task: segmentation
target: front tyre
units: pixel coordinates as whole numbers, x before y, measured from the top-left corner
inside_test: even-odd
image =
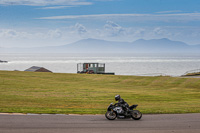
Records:
[[[107,111],[105,115],[105,117],[109,120],[115,120],[117,116],[117,114],[115,112],[111,111]]]
[[[138,120],[142,118],[142,113],[141,112],[137,110],[133,110],[133,111],[131,115],[131,116],[134,120]]]

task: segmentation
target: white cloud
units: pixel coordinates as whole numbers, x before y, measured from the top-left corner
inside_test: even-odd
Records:
[[[118,24],[111,21],[107,21],[107,22],[104,26],[105,31],[107,32],[109,36],[114,36],[125,35],[126,33],[125,29],[123,28],[119,25]]]
[[[0,0],[0,4],[3,5],[21,5],[36,6],[42,6],[57,5],[90,5],[93,3],[89,2],[88,2],[84,0]]]
[[[75,6],[53,6],[49,7],[43,7],[38,9],[62,9],[66,8],[77,7]]]
[[[93,0],[96,1],[104,2],[113,1],[122,1],[120,0]]]
[[[76,23],[74,27],[75,30],[75,32],[76,30],[79,35],[83,35],[87,33],[87,31],[86,27],[81,24],[77,23]]]
[[[29,38],[30,39],[31,38],[31,34],[28,33],[23,31],[19,31],[12,29],[1,29],[0,32],[0,38],[3,38],[1,37],[6,38],[16,39],[23,38]]]
[[[138,28],[140,29],[132,29],[133,36],[137,38],[143,38],[147,32],[146,29],[142,28]]]
[[[164,30],[162,28],[158,27],[157,27],[153,30],[154,34],[159,35],[160,35],[164,34]]]
[[[151,14],[96,14],[92,15],[73,15],[59,16],[44,17],[36,18],[39,19],[81,19],[86,18],[84,19],[93,18],[101,18],[116,17],[139,17],[144,16],[148,16]]]
[[[49,30],[47,34],[46,38],[58,38],[62,37],[62,32],[58,29],[54,30]]]
[[[152,27],[123,27],[123,25],[120,25],[115,22],[111,21],[107,21],[102,27],[96,28],[92,28],[87,26],[87,29],[82,23],[77,23],[71,26],[54,29],[26,29],[21,30],[11,29],[0,29],[0,37],[1,47],[18,47],[22,46],[33,47],[37,46],[62,45],[68,44],[82,39],[89,38],[93,38],[106,40],[113,41],[126,41],[131,42],[138,39],[151,39],[168,38],[172,40],[181,41],[185,42],[189,44],[199,44],[200,40],[199,27],[174,27],[176,26],[166,27],[158,26]]]
[[[31,47],[36,46],[51,45],[55,45],[57,40],[58,43],[62,38],[62,31],[58,29],[52,30],[41,31],[33,32],[29,32],[28,28],[27,30],[20,31],[22,30],[8,29],[0,29],[0,39],[1,43],[7,47],[11,46],[15,46],[19,45],[19,47],[22,46],[29,46],[27,47],[33,46]]]
[[[96,19],[107,20],[109,19],[116,20],[136,22],[146,22],[150,21],[155,22],[174,22],[172,23],[177,22],[182,23],[194,21],[200,21],[200,13],[175,13],[173,14],[169,13],[166,13],[162,14],[101,14],[83,15],[74,15],[56,16],[45,17],[35,18],[38,19],[54,20],[69,19]]]
[[[5,30],[3,29],[1,30],[0,31],[0,38],[2,36],[10,38],[8,37],[11,37],[12,38],[17,36],[17,32],[14,30],[9,29]]]
[[[179,13],[183,11],[179,10],[173,10],[171,11],[165,11],[155,12],[158,13],[162,14],[167,13],[165,14],[172,13]]]

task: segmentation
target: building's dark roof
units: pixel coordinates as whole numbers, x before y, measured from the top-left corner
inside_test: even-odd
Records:
[[[77,63],[80,64],[106,64],[104,63],[99,63],[94,62],[90,63]]]
[[[42,67],[33,66],[29,68],[24,71],[37,72],[51,72],[51,71]]]
[[[32,66],[32,67],[25,70],[26,71],[36,71],[41,68],[43,67]]]

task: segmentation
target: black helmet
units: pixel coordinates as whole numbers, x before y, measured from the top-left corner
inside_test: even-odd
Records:
[[[115,98],[116,102],[117,101],[120,99],[120,95],[116,95]]]

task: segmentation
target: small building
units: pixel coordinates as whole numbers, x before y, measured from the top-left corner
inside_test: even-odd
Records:
[[[42,67],[33,66],[29,68],[24,71],[35,72],[53,72],[47,69]]]
[[[78,63],[77,66],[77,73],[81,73],[96,74],[107,74],[114,75],[114,73],[111,73],[105,72],[105,63]]]

